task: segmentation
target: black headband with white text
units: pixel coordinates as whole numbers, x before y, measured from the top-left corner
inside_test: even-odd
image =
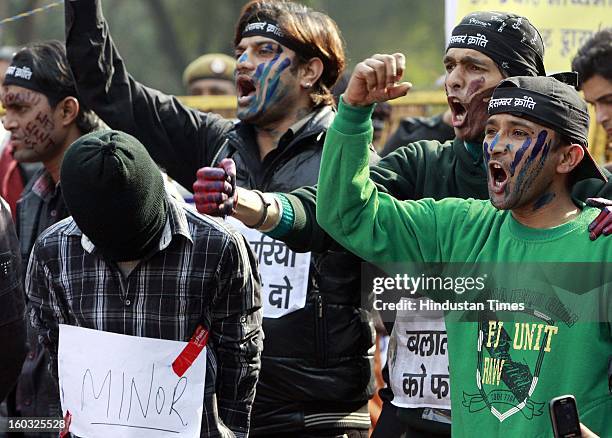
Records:
[[[587,112],[573,107],[569,107],[567,103],[555,98],[532,90],[516,87],[498,87],[494,92],[488,107],[489,116],[502,113],[520,114],[521,116],[554,130],[583,145],[587,145],[589,117]]]
[[[527,18],[510,13],[482,11],[468,14],[461,21],[452,31],[447,50],[452,48],[471,49],[481,52],[492,59],[506,76],[545,76],[545,70],[543,62],[544,48],[542,38],[537,29],[531,24]]]
[[[271,19],[263,17],[256,17],[246,25],[243,30],[241,35],[242,37],[261,36],[272,39],[284,46],[307,58],[316,56],[312,48],[295,40],[295,39],[288,36],[278,24],[278,23]]]
[[[6,86],[13,85],[34,91],[42,94],[49,98],[61,99],[62,97],[56,91],[46,88],[38,81],[34,67],[30,64],[23,60],[13,63],[7,68],[2,85]]]

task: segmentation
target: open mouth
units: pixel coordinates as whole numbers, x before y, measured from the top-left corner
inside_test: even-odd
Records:
[[[452,97],[448,97],[448,104],[451,110],[452,115],[451,122],[453,127],[461,127],[465,122],[467,114],[467,110],[466,105],[456,98]]]
[[[247,76],[243,76],[238,78],[236,84],[238,99],[238,104],[241,105],[247,104],[255,95],[256,89],[255,85],[252,79]]]
[[[506,170],[498,163],[494,162],[489,162],[489,184],[495,193],[502,193],[508,181],[508,174]]]

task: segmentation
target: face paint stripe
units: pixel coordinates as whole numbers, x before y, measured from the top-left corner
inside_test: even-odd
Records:
[[[533,161],[537,156],[540,152],[545,143],[547,136],[548,135],[546,131],[541,131],[538,135],[537,140],[528,159],[528,161]]]
[[[263,70],[264,64],[262,63],[263,64],[259,64],[257,67],[253,77],[255,79],[259,79],[261,75]]]
[[[515,200],[514,205],[522,199],[529,191],[540,174],[543,170],[547,155],[550,142],[547,142],[544,147],[544,151],[539,161],[535,163],[528,160],[519,172],[519,174],[513,191]]]
[[[494,138],[491,144],[490,151],[491,152],[492,152],[500,137],[499,132]]]
[[[291,64],[291,61],[287,58],[281,62],[273,80],[269,85],[266,94],[265,101],[268,102],[274,94],[280,81],[280,76],[283,71]]]
[[[259,64],[257,69],[260,71],[260,75],[253,78],[260,82],[260,87],[255,99],[250,108],[248,113],[252,113],[256,111],[260,104],[264,101],[263,97],[265,93],[266,85],[265,79],[268,75],[271,69],[279,58],[283,50],[279,50],[267,65],[264,63]],[[262,70],[259,70],[259,67],[262,67]]]
[[[515,158],[511,164],[510,169],[510,176],[514,176],[515,171],[523,156],[529,147],[531,143],[531,138],[527,138],[516,153]]]
[[[539,210],[540,209],[550,203],[555,197],[555,193],[552,193],[548,192],[539,197],[534,204],[533,211]]]
[[[485,165],[486,163],[487,165],[490,160],[490,152],[492,152],[495,146],[499,139],[499,134],[500,133],[496,134],[492,141],[490,146],[485,141],[483,144],[483,148],[485,159]]]

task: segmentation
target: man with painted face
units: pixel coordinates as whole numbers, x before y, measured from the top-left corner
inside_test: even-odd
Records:
[[[549,262],[589,262],[579,276],[586,276],[568,286],[567,277],[576,277],[578,273],[559,272],[564,281],[550,276],[535,289],[525,289],[515,297],[522,297],[523,305],[506,312],[484,306],[473,308],[476,312],[452,311],[445,314],[452,388],[453,436],[549,436],[551,423],[543,408],[551,398],[563,394],[574,394],[581,409],[581,421],[600,436],[610,436],[612,427],[607,414],[612,407],[612,397],[608,385],[609,354],[612,348],[611,311],[609,300],[610,272],[602,262],[611,262],[612,242],[605,238],[591,243],[585,236],[589,224],[600,212],[572,199],[571,189],[575,182],[589,177],[606,181],[587,149],[589,119],[586,105],[574,88],[552,77],[513,77],[503,80],[490,97],[483,147],[490,201],[457,199],[401,201],[379,191],[368,175],[367,152],[372,133],[370,116],[374,103],[399,97],[409,91],[410,83],[398,83],[406,63],[402,54],[372,57],[357,65],[326,138],[318,188],[317,221],[339,243],[366,260],[393,271],[389,263],[461,263],[465,272],[467,262],[495,262],[499,272],[510,269],[499,262]],[[508,300],[510,289],[530,277],[526,273],[488,290],[485,298]],[[600,282],[598,287],[580,287],[595,275]],[[442,291],[433,298],[452,300],[454,293]],[[427,295],[435,293],[424,287],[418,291]]]
[[[91,111],[85,108],[77,92],[73,76],[70,72],[64,46],[58,41],[48,41],[29,45],[16,52],[4,78],[1,97],[5,113],[2,120],[5,129],[11,133],[9,139],[13,157],[19,163],[42,163],[42,168],[35,173],[25,187],[17,203],[16,224],[23,267],[27,266],[30,253],[36,239],[45,229],[68,216],[68,212],[63,199],[59,179],[60,167],[66,150],[73,141],[98,127],[99,120]],[[60,410],[56,387],[48,372],[48,355],[38,341],[36,334],[30,330],[28,352],[15,392],[7,400],[9,416],[42,417],[59,416]],[[37,435],[25,432],[25,436]]]
[[[344,68],[344,52],[337,25],[326,15],[296,3],[261,0],[249,2],[243,9],[237,24],[234,41],[236,54],[237,124],[210,113],[204,113],[185,107],[175,98],[143,86],[129,75],[111,39],[100,1],[79,0],[65,2],[68,56],[81,94],[87,103],[110,127],[128,132],[140,140],[154,159],[182,186],[191,187],[201,166],[226,166],[228,156],[235,161],[235,180],[240,187],[265,191],[286,191],[316,183],[325,133],[333,117],[331,88]],[[367,436],[370,422],[367,403],[373,392],[373,329],[368,312],[361,308],[358,258],[343,251],[326,251],[306,256],[306,262],[294,267],[291,256],[285,260],[284,250],[268,240],[254,243],[261,265],[272,268],[280,283],[263,278],[264,328],[265,336],[261,371],[251,418],[251,435],[256,436]],[[273,198],[255,193],[258,201],[271,210],[279,205],[267,205]],[[284,290],[285,303],[292,297],[291,305],[276,307]],[[262,222],[259,217],[248,226],[259,227]]]
[[[464,198],[488,199],[487,180],[481,145],[487,116],[487,104],[494,87],[505,77],[513,75],[544,75],[543,57],[544,49],[542,40],[537,30],[526,18],[512,14],[493,12],[477,12],[468,15],[455,27],[443,60],[447,73],[445,83],[456,136],[454,140],[444,143],[433,141],[420,141],[398,149],[370,168],[370,176],[381,192],[388,192],[399,199],[444,198],[452,196]],[[216,174],[211,170],[200,170],[195,202],[200,210],[213,214],[228,211],[226,203],[235,203],[233,216],[247,224],[253,224],[264,219],[261,229],[299,251],[322,251],[332,248],[341,248],[317,224],[315,219],[316,187],[306,187],[287,193],[263,194],[278,199],[283,209],[276,208],[276,203],[270,201],[266,219],[262,217],[262,201],[256,194],[240,188],[222,193],[225,204],[220,206],[207,200],[213,191],[208,183],[216,178],[227,178],[223,173]],[[450,392],[440,398],[432,393],[426,401],[409,396],[403,386],[403,372],[420,373],[421,357],[407,350],[405,339],[399,339],[399,333],[420,330],[418,318],[413,321],[403,317],[404,323],[392,333],[401,365],[392,369],[389,387],[380,392],[385,403],[374,436],[387,437],[406,433],[410,436],[450,435],[449,414]],[[572,193],[577,199],[584,200],[589,196],[612,197],[612,185],[592,178],[577,182]],[[446,354],[436,356],[436,366],[443,371],[448,365]],[[397,408],[401,408],[402,424],[397,423]],[[444,330],[442,315],[439,316],[439,330]],[[374,62],[381,63],[389,62],[388,56]],[[390,333],[392,324],[387,324]]]

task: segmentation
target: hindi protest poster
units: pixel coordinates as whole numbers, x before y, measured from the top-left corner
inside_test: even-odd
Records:
[[[184,342],[130,336],[60,324],[59,331],[58,369],[63,416],[69,410],[72,417],[69,431],[76,435],[89,438],[113,436],[118,438],[149,437],[183,437],[195,438],[200,436],[206,367],[206,348],[202,351],[194,362],[180,378],[173,370],[172,363],[188,343]]]
[[[441,409],[450,409],[450,382],[448,366],[447,335],[444,319],[444,312],[440,311],[419,312],[407,309],[413,308],[417,309],[421,308],[420,301],[431,301],[425,297],[413,298],[402,297],[404,303],[413,302],[413,306],[403,305],[397,312],[397,317],[391,335],[388,355],[389,373],[391,385],[394,395],[392,404],[402,408],[408,408],[427,407]]]
[[[544,64],[548,74],[567,71],[571,70],[571,61],[579,49],[594,33],[603,28],[612,26],[612,0],[445,0],[445,21],[446,41],[449,41],[453,29],[463,17],[470,13],[480,11],[496,11],[512,13],[526,17],[539,31],[542,37],[545,49]],[[591,153],[600,163],[604,157],[606,143],[605,132],[601,127],[597,125],[591,108],[591,126],[589,130],[589,141]]]
[[[267,318],[278,318],[305,307],[306,300],[311,253],[297,253],[289,249],[285,243],[267,236],[259,231],[249,228],[236,219],[229,217],[225,220],[246,238],[258,262],[259,271],[262,279],[262,290],[263,316]]]

